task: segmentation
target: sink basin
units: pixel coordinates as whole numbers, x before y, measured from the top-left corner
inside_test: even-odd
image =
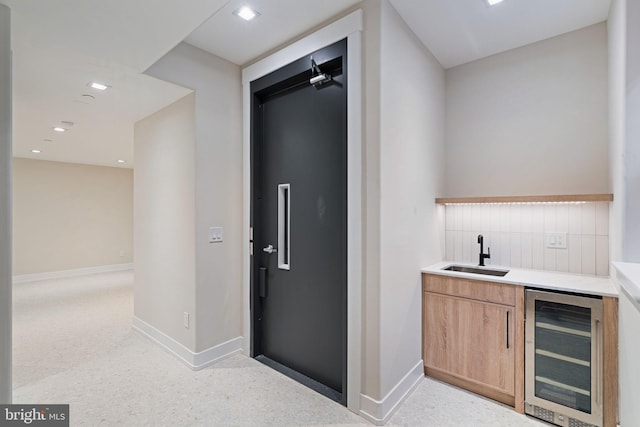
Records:
[[[496,276],[500,276],[501,277],[506,275],[510,271],[506,270],[498,270],[487,268],[457,265],[451,265],[442,269],[444,270],[476,274]]]

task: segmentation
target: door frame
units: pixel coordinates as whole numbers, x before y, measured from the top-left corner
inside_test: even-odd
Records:
[[[243,97],[243,352],[249,356],[251,341],[250,280],[251,235],[250,224],[251,200],[251,92],[250,83],[302,57],[346,38],[347,42],[347,192],[347,260],[347,408],[358,414],[360,407],[362,344],[362,268],[363,264],[362,243],[362,65],[362,46],[363,12],[359,9],[242,70]]]

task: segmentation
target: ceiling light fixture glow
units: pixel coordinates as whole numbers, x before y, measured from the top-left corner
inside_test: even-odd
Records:
[[[41,153],[41,150],[33,149],[30,151],[35,154],[37,154]]]
[[[118,162],[117,163],[123,164],[127,162],[124,160],[120,159],[116,161]]]
[[[493,6],[502,2],[504,0],[486,0],[486,2],[489,6]]]
[[[110,86],[101,83],[95,82],[91,82],[87,85],[92,88],[103,91],[108,89],[109,87]]]
[[[57,132],[65,132],[66,130],[65,128],[59,127],[54,127],[53,130]]]
[[[234,12],[234,14],[247,21],[249,21],[255,18],[260,15],[260,14],[249,7],[248,6],[244,6],[238,10]]]

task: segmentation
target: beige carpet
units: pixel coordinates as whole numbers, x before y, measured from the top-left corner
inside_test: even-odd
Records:
[[[193,372],[166,351],[131,329],[133,306],[133,273],[123,272],[14,285],[14,403],[70,403],[71,426],[368,426],[368,422],[350,411],[248,357],[237,355],[199,372]],[[441,383],[426,378],[390,421],[388,426],[515,426],[538,426],[547,425],[515,413],[511,409]]]

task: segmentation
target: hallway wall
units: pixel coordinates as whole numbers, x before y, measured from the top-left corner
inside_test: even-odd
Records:
[[[195,318],[192,323],[195,330],[195,342],[192,351],[220,356],[240,349],[242,332],[242,189],[242,95],[241,72],[239,66],[185,43],[181,43],[147,70],[147,74],[194,90],[195,108],[195,142],[192,167],[189,173],[194,173],[194,188],[195,222],[192,230],[195,250]],[[220,243],[208,243],[208,227],[224,227],[224,240]],[[166,269],[171,266],[156,264],[154,268]],[[136,166],[141,161],[136,154]]]
[[[131,169],[85,165],[17,158],[14,159],[13,184],[14,251],[13,272],[15,276],[120,264],[133,263],[133,173]]]
[[[135,203],[134,211],[135,233],[135,253],[134,316],[162,332],[189,349],[195,349],[195,324],[186,329],[183,325],[183,313],[195,314],[195,175],[194,171],[195,135],[195,96],[191,94],[135,124],[134,137],[134,149],[136,164],[134,173]]]
[[[12,232],[11,219],[12,132],[12,96],[11,43],[11,17],[10,8],[0,4],[0,403],[11,403],[11,370],[12,348],[11,340],[12,330],[12,293],[11,236]]]

